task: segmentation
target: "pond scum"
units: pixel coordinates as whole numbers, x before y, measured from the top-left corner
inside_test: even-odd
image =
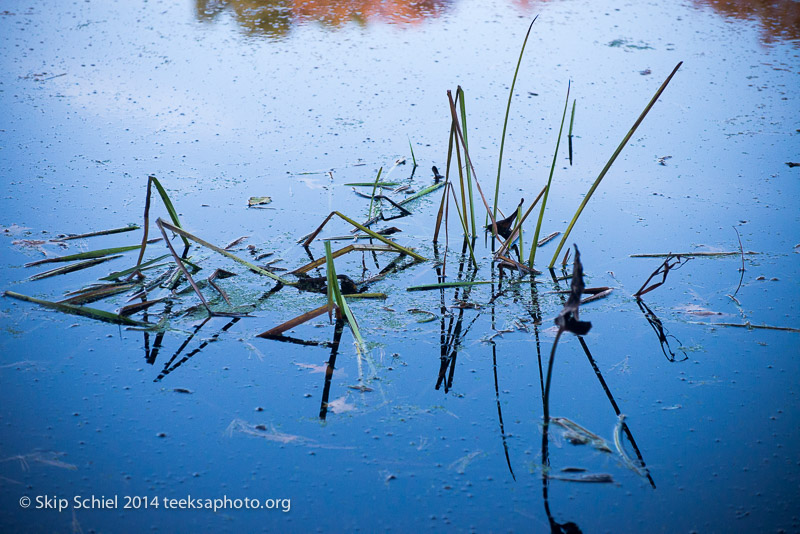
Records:
[[[319,294],[318,306],[261,332],[257,337],[330,349],[319,416],[323,420],[336,405],[329,400],[332,375],[345,325],[353,334],[360,369],[366,336],[348,302],[354,299],[386,299],[386,294],[368,292],[372,284],[389,276],[397,280],[412,265],[434,261],[437,283],[405,287],[406,291],[439,291],[440,314],[410,307],[421,323],[439,321],[441,362],[435,388],[451,389],[460,344],[484,309],[491,309],[493,332],[482,339],[491,346],[494,361],[497,357],[494,338],[516,329],[528,331],[532,322],[540,373],[543,408],[541,469],[546,512],[554,528],[570,528],[556,523],[549,512],[548,485],[551,479],[590,483],[614,482],[610,474],[586,473],[576,468],[552,475],[548,455],[550,432],[557,426],[568,442],[589,444],[599,451],[617,455],[620,462],[656,487],[636,442],[584,339],[592,324],[579,320],[579,305],[610,295],[612,287],[585,288],[579,251],[575,245],[572,273],[567,272],[570,248],[559,261],[560,254],[583,210],[608,171],[680,67],[679,62],[652,97],[591,185],[563,234],[546,268],[564,307],[555,319],[557,333],[544,367],[538,327],[543,324],[536,276],[542,273],[534,268],[537,249],[558,236],[558,231],[540,239],[540,232],[569,107],[569,84],[547,183],[526,207],[524,198],[507,217],[498,208],[504,141],[516,79],[532,24],[521,49],[510,92],[504,123],[492,207],[487,200],[470,156],[465,98],[462,88],[447,92],[451,121],[445,175],[433,166],[434,182],[398,201],[390,197],[409,187],[398,182],[381,181],[382,168],[372,182],[345,184],[370,201],[366,219],[362,223],[340,211],[332,211],[315,230],[297,241],[312,260],[280,276],[272,266],[277,260],[256,264],[271,255],[248,245],[249,259],[233,253],[245,237],[220,247],[186,230],[162,183],[155,176],[148,177],[142,226],[132,226],[78,235],[62,236],[51,241],[65,247],[67,241],[143,230],[140,244],[46,258],[26,264],[27,268],[56,262],[66,264],[31,276],[32,281],[82,271],[138,250],[134,266],[99,278],[97,282],[67,293],[65,298],[54,302],[6,290],[5,296],[143,332],[148,363],[155,363],[166,332],[187,332],[169,325],[187,316],[200,319],[154,381],[159,382],[255,310],[264,299],[278,299],[290,289]],[[564,332],[575,334],[618,418],[612,444],[568,418],[550,416],[549,393],[558,342]],[[710,255],[746,254],[740,245],[739,252],[642,255],[666,257],[633,297],[657,336],[662,352],[670,362],[688,358],[678,340],[668,332],[655,314],[641,298],[664,283],[669,272],[683,266],[690,257]],[[389,237],[400,230],[390,227],[373,230],[382,223],[413,215],[413,201],[440,191],[441,197],[432,231],[433,261]],[[219,267],[203,279],[203,261],[189,255],[195,245],[211,251],[274,283],[269,290],[243,306],[234,306],[220,281],[238,274]],[[510,330],[495,328],[494,306],[512,289],[528,284],[531,292],[530,319],[515,321]],[[377,274],[357,281],[345,274],[336,274],[335,259],[360,252],[364,274],[366,256],[391,258]],[[334,325],[332,342],[289,337],[286,332],[325,314]],[[462,239],[455,278],[447,275],[451,207],[461,229]],[[330,242],[342,237],[326,237],[320,254],[318,237],[333,219],[351,226],[350,244],[334,251]],[[228,429],[279,441],[303,441],[237,420]],[[481,271],[476,250],[479,232],[485,229],[489,236],[485,244],[491,253],[489,280],[476,279]],[[195,335],[214,317],[226,317],[230,320],[215,334],[184,354]],[[130,303],[113,312],[86,305],[126,294]],[[515,477],[508,454],[495,366],[495,388],[499,421],[509,472]],[[157,218],[151,226],[150,213],[154,186],[169,219]],[[481,305],[469,300],[473,286],[490,285],[492,297]],[[570,165],[573,159],[573,128],[576,104],[573,100],[567,137]],[[540,201],[538,218],[532,234],[522,226]],[[715,325],[800,331],[792,328],[745,324],[715,323]],[[166,253],[145,259],[149,244],[166,246]],[[268,197],[252,197],[247,206],[256,208],[271,201]],[[476,204],[485,211],[484,225],[477,225]],[[476,317],[465,323],[465,310],[478,309]],[[189,306],[186,295],[194,293],[201,303]],[[409,139],[413,168],[409,185],[418,165]],[[363,392],[372,391],[365,382],[351,388]],[[325,276],[312,276],[307,273],[324,267]],[[355,187],[371,187],[371,194],[360,193]],[[561,289],[560,282],[570,280],[570,289]],[[623,436],[633,451],[633,457],[626,451]],[[438,254],[443,232],[444,256]],[[151,239],[150,231],[154,225],[158,235]],[[677,350],[670,346],[670,338],[678,344]],[[298,307],[291,302],[285,309]]]

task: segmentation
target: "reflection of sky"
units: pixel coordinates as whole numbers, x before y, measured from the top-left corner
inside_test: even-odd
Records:
[[[416,24],[428,18],[441,16],[456,0],[424,0],[420,1],[398,0],[196,0],[196,14],[202,20],[214,20],[218,14],[226,10],[232,11],[238,23],[250,32],[275,37],[287,36],[293,26],[318,21],[328,28],[340,27],[351,21],[362,26],[369,22]],[[765,43],[779,39],[800,40],[800,2],[793,0],[694,0],[695,5],[709,8],[726,17],[743,20],[757,20],[763,29],[762,38]],[[516,8],[528,14],[542,9],[544,4],[557,2],[545,0],[510,0]]]

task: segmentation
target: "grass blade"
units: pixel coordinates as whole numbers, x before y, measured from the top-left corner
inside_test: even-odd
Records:
[[[73,293],[67,294],[68,298],[58,302],[62,304],[81,305],[87,303],[103,299],[110,296],[124,292],[137,287],[138,283],[117,283],[92,287]]]
[[[519,256],[521,260],[524,256],[523,229],[519,224],[519,231],[518,246]],[[519,205],[517,209],[517,216],[516,220],[520,222],[522,215],[521,205]]]
[[[494,196],[494,204],[492,216],[496,219],[497,215],[500,181],[504,146],[510,109],[515,85],[523,56],[526,45],[533,25],[538,17],[538,14],[531,23],[526,34],[519,56],[509,93],[507,107],[505,115],[500,147],[496,185]]]
[[[255,272],[269,277],[286,285],[295,285],[295,283],[284,279],[267,270],[257,266],[229,252],[206,241],[182,229],[172,225],[159,218],[157,223],[175,233],[196,242],[201,245],[221,254],[245,266]]]
[[[469,236],[469,232],[467,227],[466,214],[465,212],[463,215],[459,209],[457,199],[451,183],[449,188],[452,195],[459,219],[461,221],[463,230],[464,230],[465,240],[470,252],[470,258],[475,269],[478,270],[478,264],[473,251],[472,240]]]
[[[680,61],[659,88],[626,135],[621,142],[585,196],[568,226],[549,264],[549,268],[552,268],[561,250],[579,217],[589,200],[612,165],[634,133],[654,105],[678,70],[684,62]]]
[[[167,210],[169,215],[175,226],[180,228],[182,227],[177,213],[168,195],[163,187],[155,176],[150,176],[148,179],[155,185],[158,191],[164,205]],[[188,248],[190,246],[186,236],[181,236],[185,246]]]
[[[476,237],[476,225],[474,211],[474,205],[472,185],[471,172],[470,168],[468,165],[466,168],[467,187],[469,198],[469,204],[470,212],[472,237]],[[465,150],[468,150],[467,122],[465,106],[465,97],[463,89],[458,85],[457,92],[457,99],[460,105],[461,119],[464,138]]]
[[[152,266],[156,267],[155,263],[169,256],[169,254],[166,254],[150,260],[146,262],[125,270],[121,271],[113,272],[105,277],[99,279],[105,281],[113,281],[129,275],[134,272],[139,271],[146,270],[144,269]]]
[[[576,104],[576,100],[573,100],[573,104],[571,113],[571,117],[568,135],[568,151],[569,155],[570,167],[573,163],[573,145],[572,141],[573,135],[573,129],[575,114]]]
[[[331,300],[335,300],[338,307],[343,314],[351,330],[360,350],[364,345],[357,323],[339,287],[338,280],[335,270],[334,261],[332,257],[330,242],[325,241],[325,248],[328,282],[328,306],[331,307]]]
[[[63,266],[31,276],[29,280],[33,281],[80,270],[93,266],[100,263],[121,257],[121,255],[116,255],[112,256],[91,259]]]
[[[121,325],[147,327],[152,326],[151,324],[135,320],[116,314],[105,311],[92,308],[63,303],[53,302],[24,295],[11,291],[6,291],[3,295],[16,299],[41,305],[41,306],[59,311],[65,313],[87,317],[101,321]]]
[[[450,282],[430,284],[421,285],[417,286],[413,286],[406,288],[406,291],[423,291],[456,287],[463,287],[477,285],[492,284],[492,281],[463,281],[459,282]]]
[[[379,170],[374,183],[372,193],[370,197],[370,203],[368,213],[368,219],[373,218],[372,211],[373,205],[377,184],[379,183],[383,168],[381,167]]]
[[[451,91],[447,90],[447,94],[450,107],[451,115],[455,128],[456,142],[461,142],[461,145],[464,149],[465,159],[470,168],[475,181],[476,187],[489,217],[491,219],[493,234],[497,236],[497,224],[496,219],[489,207],[477,177],[477,174],[473,165],[467,149],[459,122],[454,100],[453,99]]]
[[[410,137],[408,137],[409,146],[412,157],[413,167],[415,168],[417,167],[417,163],[415,157],[412,144],[410,140]]]
[[[129,225],[129,226],[107,230],[86,233],[75,235],[69,235],[50,240],[53,241],[65,241],[100,236],[111,235],[136,230],[140,228],[138,225]]]
[[[103,249],[64,256],[46,258],[25,264],[25,267],[30,267],[48,263],[67,262],[81,260],[85,260],[103,257],[122,253],[134,250],[140,249],[142,245],[129,246]],[[158,240],[151,240],[151,243]]]
[[[147,184],[145,205],[143,217],[143,234],[140,252],[137,262],[137,267],[141,264],[148,241],[149,225],[149,215],[151,199],[151,191],[153,183],[156,186],[163,203],[176,227],[181,227],[180,221],[172,203],[163,187],[154,175],[149,175]],[[185,247],[189,249],[189,244],[185,237],[182,237]],[[131,275],[138,273],[138,268]]]
[[[547,200],[548,198],[558,154],[568,105],[571,83],[568,83],[568,88],[556,145],[544,196],[542,200],[539,217],[533,239],[534,244],[531,248],[528,264],[530,268],[534,267],[535,254],[538,247],[534,245],[538,242]]]
[[[439,183],[428,186],[414,194],[406,198],[402,201],[397,204],[404,205],[410,202],[428,194],[443,186],[445,182],[439,182]]]

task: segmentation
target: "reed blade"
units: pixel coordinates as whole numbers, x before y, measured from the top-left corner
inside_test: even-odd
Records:
[[[267,270],[257,266],[241,258],[194,235],[159,218],[157,223],[175,233],[181,236],[189,239],[245,266],[249,269],[255,272],[269,277],[286,285],[295,285],[295,283],[282,278]]]
[[[106,230],[73,235],[67,235],[63,237],[59,237],[51,240],[52,241],[64,241],[88,238],[98,236],[114,235],[112,234],[122,233],[139,229],[140,227],[136,225],[128,225],[130,226]]]
[[[325,248],[328,282],[328,306],[331,307],[331,300],[335,300],[336,304],[343,314],[356,340],[359,351],[365,346],[359,330],[357,322],[351,311],[347,302],[340,290],[333,260],[330,242],[325,241]]]
[[[471,225],[471,237],[475,237],[477,234],[474,210],[474,206],[471,171],[468,165],[466,169],[467,188],[469,200],[469,204]],[[464,143],[466,147],[465,150],[468,150],[467,119],[465,105],[465,97],[463,89],[458,85],[457,92],[457,99],[460,105],[461,118],[461,122],[463,126]]]
[[[581,213],[599,185],[621,152],[644,119],[654,105],[678,70],[684,62],[680,61],[659,88],[614,152],[609,160],[585,196],[568,226],[549,264],[549,268],[553,268],[558,256],[562,249]]]
[[[505,115],[500,147],[496,185],[494,196],[494,204],[492,216],[495,220],[497,217],[497,211],[502,163],[503,157],[504,145],[510,111],[515,85],[524,53],[527,42],[534,23],[538,17],[538,14],[530,24],[523,42],[516,67],[509,93],[507,107]]]
[[[121,255],[114,255],[112,256],[108,256],[90,259],[55,268],[44,272],[33,275],[28,279],[32,281],[69,273],[85,269],[104,262],[121,257]]]
[[[37,304],[47,308],[53,309],[67,314],[78,315],[105,322],[127,326],[133,326],[148,327],[152,324],[134,320],[117,314],[93,308],[49,301],[21,294],[11,291],[6,291],[3,295],[16,299]]]
[[[97,250],[57,257],[46,258],[25,264],[25,267],[30,267],[50,263],[69,262],[73,261],[95,259],[118,254],[134,250],[140,249],[140,245],[132,245],[134,246],[117,247]],[[155,241],[151,239],[151,243]]]
[[[567,111],[571,85],[571,81],[568,86],[565,102],[556,145],[547,183],[544,196],[542,200],[539,216],[533,239],[533,244],[538,243],[545,210],[548,197],[556,164],[566,115]],[[529,267],[533,269],[537,246],[532,246],[528,262]]]

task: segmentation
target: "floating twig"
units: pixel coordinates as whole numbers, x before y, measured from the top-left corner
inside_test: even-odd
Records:
[[[690,322],[690,324],[694,324],[708,326],[714,326],[735,327],[751,329],[761,329],[781,331],[786,331],[800,333],[800,328],[774,326],[763,324],[761,325],[753,324],[748,321],[742,324],[738,323],[719,323],[697,322]]]
[[[693,252],[671,253],[640,253],[628,255],[632,258],[654,258],[675,256],[686,257],[709,257],[724,256],[739,255],[743,252],[738,251],[708,252],[704,251],[705,252]],[[750,255],[762,254],[760,252],[748,251],[743,254]]]

